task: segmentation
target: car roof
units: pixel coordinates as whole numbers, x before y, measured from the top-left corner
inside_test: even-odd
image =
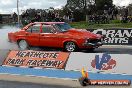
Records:
[[[32,22],[34,23],[30,23],[23,28],[22,31],[24,28],[24,30],[28,28],[30,26],[34,24],[43,24],[47,25],[58,24],[62,24],[66,22]]]
[[[56,24],[62,24],[66,22],[33,22],[36,24],[45,24],[49,25]]]

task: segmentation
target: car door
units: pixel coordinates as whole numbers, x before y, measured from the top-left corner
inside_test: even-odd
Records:
[[[54,32],[54,28],[50,25],[42,25],[42,33],[40,33],[40,44],[41,46],[54,47],[59,47],[58,44],[58,40],[59,42],[58,37],[57,33]]]
[[[30,45],[35,46],[39,46],[39,39],[40,35],[39,37],[40,33],[40,25],[42,24],[35,24],[31,26],[26,30],[26,39]]]

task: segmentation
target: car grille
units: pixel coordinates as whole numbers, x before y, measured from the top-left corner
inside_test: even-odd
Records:
[[[90,38],[89,43],[96,43],[101,42],[101,39],[91,39]]]

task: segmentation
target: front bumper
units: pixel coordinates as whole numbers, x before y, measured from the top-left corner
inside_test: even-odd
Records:
[[[98,47],[103,45],[103,43],[102,42],[98,42],[96,43],[84,43],[83,46],[88,47],[98,48]]]

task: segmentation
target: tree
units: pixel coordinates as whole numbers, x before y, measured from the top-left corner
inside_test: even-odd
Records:
[[[130,4],[126,7],[129,9],[129,15],[132,15],[132,4]]]
[[[82,10],[84,10],[88,9],[90,4],[94,4],[95,0],[67,0],[67,2],[66,7],[67,7],[72,10],[73,10],[73,11],[77,9]]]
[[[108,10],[108,9],[113,7],[113,0],[95,0],[95,3],[97,10]]]
[[[52,11],[56,10],[52,7],[48,7],[50,8],[48,10]]]
[[[108,10],[109,8],[113,8],[113,0],[67,0],[67,2],[66,7],[72,11],[73,11],[73,12],[78,10],[78,12],[79,10],[81,14],[82,12],[86,17],[86,21],[88,17],[88,15],[97,14],[104,14],[104,10]]]
[[[94,10],[89,10],[93,8],[89,8],[90,6],[94,5],[95,0],[67,0],[67,3],[65,7],[67,7],[71,11],[76,13],[80,13],[81,15],[84,14],[84,16],[86,16],[87,19],[87,14],[89,13],[89,11],[94,11]],[[83,16],[81,16],[83,20],[84,17]],[[80,16],[76,18],[80,18]],[[81,19],[80,20],[81,20]]]

